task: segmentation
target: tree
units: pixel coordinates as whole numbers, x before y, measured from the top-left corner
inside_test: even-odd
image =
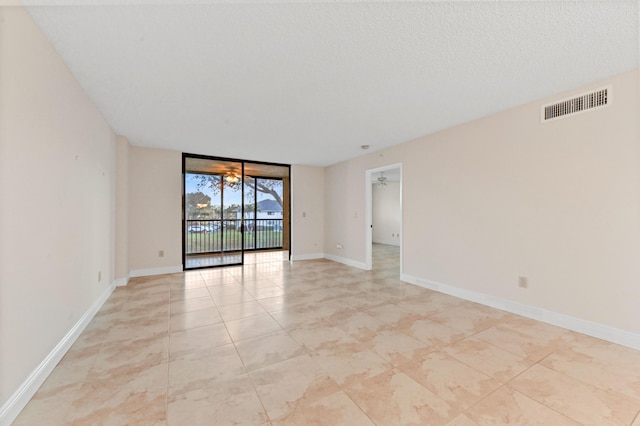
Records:
[[[194,193],[188,193],[185,197],[188,217],[199,216],[199,217],[210,216],[211,214],[211,198],[207,195],[201,192],[196,192]]]
[[[266,194],[271,195],[280,206],[282,210],[283,204],[281,196],[282,188],[282,180],[274,179],[265,179],[263,178],[255,179],[251,177],[245,177],[245,184],[249,186],[251,194],[257,189],[259,193],[260,192]]]
[[[268,194],[283,208],[282,195],[282,180],[278,179],[259,178],[257,179],[249,176],[245,176],[244,183],[249,189],[248,195],[252,197],[256,190],[261,193]],[[220,193],[222,185],[232,189],[238,187],[242,184],[240,180],[236,183],[228,182],[219,175],[213,175],[195,174],[190,177],[196,182],[196,187],[200,190],[210,190],[212,194],[217,195]]]
[[[231,204],[224,208],[224,213],[225,219],[237,219],[237,215],[242,209],[240,205],[236,204]]]
[[[256,207],[254,203],[245,204],[244,208],[245,218],[246,219],[252,219],[255,212],[255,207]]]
[[[186,194],[186,203],[189,208],[195,209],[207,207],[211,205],[211,197],[201,192],[197,192],[191,193]]]

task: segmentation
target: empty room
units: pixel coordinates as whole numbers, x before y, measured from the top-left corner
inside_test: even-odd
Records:
[[[581,425],[640,425],[640,6],[638,1],[476,1],[164,0],[0,0],[0,425]]]

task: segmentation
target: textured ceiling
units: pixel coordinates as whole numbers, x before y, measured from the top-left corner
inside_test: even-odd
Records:
[[[363,154],[360,145],[369,144],[371,152],[638,67],[638,1],[382,2],[356,1],[176,1],[22,0],[33,17],[115,131],[135,145],[172,149],[186,152],[293,164],[328,165]]]

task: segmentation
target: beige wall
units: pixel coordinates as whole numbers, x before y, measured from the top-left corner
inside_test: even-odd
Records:
[[[376,243],[400,246],[401,215],[400,202],[400,184],[397,182],[389,182],[384,186],[379,186],[372,183],[372,241]]]
[[[425,282],[438,283],[562,314],[638,334],[640,329],[637,305],[640,295],[640,150],[638,70],[492,116],[380,152],[329,167],[326,172],[325,225],[325,251],[357,262],[365,262],[365,227],[363,222],[365,170],[395,163],[403,163],[403,231],[404,273]],[[540,124],[540,104],[599,87],[611,83],[613,103],[609,107],[544,124]],[[529,287],[526,291],[517,287],[519,275],[529,277]],[[343,250],[336,249],[334,244],[342,240]]]
[[[365,200],[366,186],[371,184],[365,178],[365,170],[403,163],[402,160],[406,147],[406,143],[388,151],[374,153],[325,168],[325,230],[324,234],[325,252],[331,259],[351,261],[347,263],[357,266],[364,267],[366,260],[365,232],[370,224],[365,225]],[[342,249],[336,248],[338,244],[342,245]]]
[[[129,185],[128,204],[129,208],[128,227],[128,258],[129,270],[133,276],[182,270],[182,233],[181,229],[182,211],[182,194],[181,181],[182,177],[181,152],[131,146],[129,152]],[[160,257],[159,252],[164,250],[164,257]]]
[[[181,183],[182,175],[181,164],[182,158],[180,152],[129,146],[128,157],[128,261],[129,273],[133,276],[182,270],[181,200],[182,194]],[[292,166],[292,256],[296,258],[321,257],[323,253],[324,179],[324,169],[316,167]],[[161,258],[158,254],[160,250],[164,250],[165,256]]]
[[[324,248],[324,168],[294,165],[291,169],[292,193],[292,217],[291,221],[292,233],[292,245],[291,254],[293,260],[323,256]]]
[[[4,404],[112,283],[114,261],[115,135],[48,42],[22,7],[0,7],[0,360],[0,406]]]

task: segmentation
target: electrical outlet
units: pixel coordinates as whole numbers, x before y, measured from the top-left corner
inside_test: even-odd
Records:
[[[336,244],[336,248],[338,249],[342,249],[343,245],[342,247],[342,244]]]
[[[520,288],[528,288],[528,278],[523,276],[519,276],[518,279],[518,284]]]
[[[159,250],[158,255],[160,257],[164,257],[165,253],[164,254],[164,250]]]
[[[98,282],[102,281],[101,280],[101,271],[99,271],[98,274]]]

